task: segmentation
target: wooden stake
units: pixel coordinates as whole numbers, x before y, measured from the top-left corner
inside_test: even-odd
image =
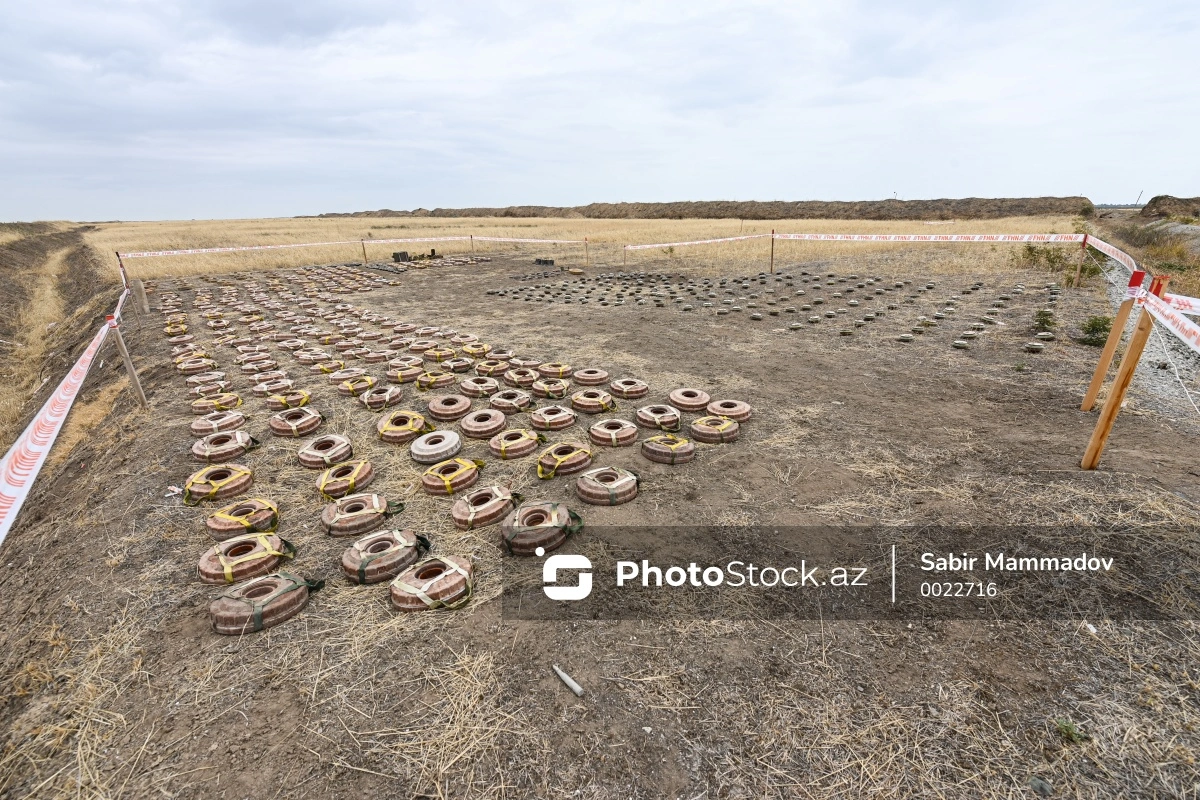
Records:
[[[368,264],[367,252],[365,246],[365,240],[359,240],[362,247],[363,259],[363,264],[365,268]]]
[[[590,267],[590,259],[587,236],[584,238],[585,252],[585,267]]]
[[[118,350],[124,362],[134,393],[142,407],[147,407],[148,404],[133,363],[123,339],[118,323],[113,315],[107,315],[107,323],[115,337]]]
[[[470,241],[471,251],[474,256],[475,253],[475,247],[474,242],[473,235],[474,234],[470,235]]]
[[[774,274],[774,262],[775,240],[775,229],[772,229],[771,234],[770,257],[770,273]]]
[[[1120,306],[1088,389],[1081,405],[1081,411],[1091,411],[1094,406],[1095,400],[1102,386],[1129,318],[1134,303],[1134,299],[1126,299]]]
[[[627,251],[628,253],[627,247],[623,247],[623,267],[627,266]]]
[[[1081,406],[1082,411],[1091,411],[1110,366],[1128,321],[1135,300],[1131,297],[1121,304],[1086,394]],[[1134,271],[1129,283],[1130,288],[1140,288],[1144,281],[1145,273],[1141,271]]]
[[[1091,470],[1097,468],[1107,439],[1111,431],[1133,377],[1136,367],[1153,328],[1153,317],[1143,307],[1137,326],[1119,366],[1113,385],[1101,411],[1081,463],[1082,469]],[[1158,276],[1153,279],[1150,289],[1151,293],[1161,297],[1169,278],[1165,276]]]

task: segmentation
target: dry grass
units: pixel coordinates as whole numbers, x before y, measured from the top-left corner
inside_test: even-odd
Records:
[[[19,746],[6,751],[0,757],[0,794],[16,779],[31,772],[38,778],[25,795],[31,797],[119,797],[130,778],[137,774],[138,759],[116,768],[103,753],[108,743],[126,727],[126,718],[110,709],[123,690],[146,679],[141,663],[139,642],[142,620],[149,607],[149,596],[129,593],[134,597],[123,606],[107,630],[73,641],[65,637],[62,630],[52,623],[43,626],[40,656],[24,663],[11,690],[18,696],[37,696],[18,717],[9,721]]]
[[[0,351],[7,354],[0,376],[0,443],[7,442],[27,410],[24,406],[45,380],[54,380],[55,376],[43,374],[47,355],[52,349],[50,333],[53,327],[61,323],[65,315],[62,298],[58,294],[56,286],[60,271],[64,268],[67,248],[54,251],[38,271],[29,302],[21,311],[15,341],[0,343]]]
[[[389,260],[392,250],[419,252],[432,247],[449,255],[471,252],[467,241],[403,245],[370,245],[370,239],[470,235],[554,239],[588,239],[592,264],[621,266],[623,244],[681,241],[771,232],[848,233],[1022,233],[1071,232],[1074,224],[1070,217],[1016,217],[986,220],[966,220],[934,226],[922,222],[809,220],[779,221],[701,220],[498,219],[494,218],[292,218],[257,220],[100,223],[86,240],[101,253],[209,247],[351,240],[351,245],[242,253],[131,259],[125,264],[133,276],[145,278],[286,267],[316,263],[362,261],[361,239],[367,239],[370,260]],[[631,269],[667,258],[682,269],[739,265],[767,269],[771,245],[768,239],[711,246],[630,252],[627,261]],[[899,252],[912,248],[892,245],[790,242],[776,241],[776,264]],[[969,245],[950,246],[928,245],[919,249],[934,271],[961,269],[964,254],[983,269],[1006,264],[1013,246]],[[488,243],[486,252],[553,256],[562,263],[583,265],[585,253],[580,245],[516,245]],[[486,248],[481,242],[475,246],[482,255]]]
[[[123,375],[120,379],[105,385],[93,396],[79,399],[73,406],[63,428],[60,432],[48,457],[45,468],[52,469],[66,460],[78,443],[88,438],[112,411],[115,400],[123,391],[129,388],[129,379]]]

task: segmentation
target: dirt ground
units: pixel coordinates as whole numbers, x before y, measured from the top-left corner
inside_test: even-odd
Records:
[[[321,533],[315,474],[295,464],[296,442],[269,436],[262,400],[247,395],[248,430],[264,442],[244,459],[257,472],[252,494],[280,502],[283,534],[300,549],[291,571],[328,580],[299,617],[263,633],[233,639],[212,633],[206,608],[220,590],[197,582],[194,563],[209,545],[202,508],[188,507],[168,491],[193,473],[188,399],[155,311],[140,330],[131,315],[124,326],[151,404],[143,411],[122,391],[108,416],[43,475],[0,555],[0,664],[5,690],[0,712],[0,797],[504,797],[657,798],[862,797],[1200,797],[1200,641],[1195,623],[956,621],[870,622],[649,620],[612,622],[515,622],[501,618],[499,574],[504,557],[494,528],[459,533],[448,521],[448,500],[421,495],[407,449],[377,441],[374,416],[301,368],[293,371],[328,418],[321,431],[345,433],[380,472],[371,490],[409,503],[397,522],[430,535],[437,553],[469,555],[476,565],[477,595],[462,611],[396,615],[383,588],[351,586],[336,566],[346,542]],[[393,287],[345,296],[348,301],[399,319],[473,332],[495,346],[646,379],[654,401],[682,385],[748,401],[756,411],[737,443],[701,447],[694,463],[672,467],[650,464],[632,449],[601,453],[598,461],[638,469],[645,481],[635,502],[609,509],[582,505],[565,477],[538,482],[528,461],[488,461],[484,479],[579,508],[588,525],[985,525],[997,522],[1094,526],[1177,542],[1183,559],[1197,554],[1200,499],[1195,458],[1200,426],[1135,388],[1095,473],[1077,469],[1096,416],[1077,410],[1099,351],[1070,340],[1088,314],[1110,313],[1102,282],[1062,293],[1059,336],[1040,354],[1023,351],[1053,275],[1014,268],[975,271],[970,257],[927,249],[901,258],[879,253],[781,269],[936,284],[934,289],[843,338],[834,319],[789,330],[795,312],[751,322],[746,311],[718,317],[714,309],[529,302],[486,294],[486,290],[553,282],[512,280],[535,269],[526,257],[405,272]],[[1027,286],[968,351],[951,349],[955,335],[1016,284]],[[957,319],[903,344],[895,338],[977,280],[984,288],[959,300]],[[85,397],[121,379],[113,353],[89,379]],[[554,676],[552,663],[568,671],[587,691],[577,698]],[[407,386],[402,407],[421,411],[426,398]],[[174,288],[189,302],[195,292],[163,279],[152,296]],[[676,271],[667,260],[638,268]]]

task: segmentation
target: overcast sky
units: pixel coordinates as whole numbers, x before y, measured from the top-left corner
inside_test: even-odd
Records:
[[[1200,10],[1198,2],[805,2],[586,3],[323,0],[69,2],[6,3],[0,37],[0,219],[138,219],[285,216],[335,211],[526,204],[571,205],[600,201],[868,199],[1085,194],[1097,202],[1133,202],[1140,192],[1200,196]]]

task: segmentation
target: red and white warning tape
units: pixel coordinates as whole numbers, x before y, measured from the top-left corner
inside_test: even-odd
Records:
[[[625,250],[641,250],[659,248],[678,247],[740,241],[771,237],[773,235],[768,233],[766,234],[757,234],[702,240],[666,243],[627,245],[623,246]]]
[[[175,250],[149,251],[126,253],[119,253],[120,258],[139,258],[184,255],[237,252],[312,247],[358,244],[358,240],[349,241],[283,244],[250,246],[241,246],[185,249]]]
[[[1172,333],[1186,344],[1195,352],[1200,354],[1200,326],[1193,322],[1172,306],[1168,301],[1161,299],[1150,293],[1144,293],[1140,301],[1150,314]]]
[[[1097,250],[1122,264],[1124,267],[1132,272],[1138,270],[1138,266],[1136,262],[1130,255],[1110,244],[1096,237],[1090,235],[1085,235],[1084,244]]]
[[[1085,234],[889,234],[787,234],[775,233],[774,238],[782,240],[825,241],[894,242],[946,243],[1081,243],[1085,241]]]
[[[1186,296],[1170,294],[1169,293],[1164,296],[1164,300],[1174,309],[1188,315],[1200,315],[1200,299]]]
[[[0,460],[0,544],[4,541],[30,491],[37,476],[60,431],[86,377],[94,358],[107,337],[110,327],[107,322],[102,325],[78,360],[9,450]],[[127,288],[120,295],[114,314],[119,317],[121,308],[129,294]]]
[[[1190,315],[1200,315],[1200,299],[1181,295],[1167,294],[1163,295],[1161,301],[1175,311]],[[1147,273],[1136,269],[1131,275],[1125,295],[1126,299],[1139,300],[1149,295],[1143,285]]]
[[[566,240],[468,236],[454,236],[355,240],[246,246],[239,246],[119,253],[119,258],[139,258],[218,253],[242,252],[283,249],[366,244],[386,244],[453,241],[480,241],[526,243],[569,244],[583,244],[585,240]]]

